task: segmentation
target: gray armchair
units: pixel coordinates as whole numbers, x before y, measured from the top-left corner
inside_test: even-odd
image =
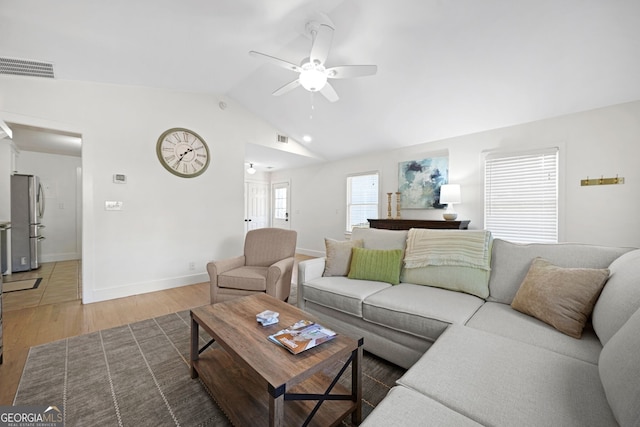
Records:
[[[212,304],[230,299],[262,292],[284,301],[288,299],[290,294],[297,235],[295,231],[276,228],[263,228],[249,231],[245,236],[244,255],[233,258],[217,261],[212,261],[207,264],[207,269],[210,279],[210,299]]]

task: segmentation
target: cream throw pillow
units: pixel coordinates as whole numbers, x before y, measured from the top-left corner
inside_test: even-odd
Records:
[[[609,275],[609,269],[571,268],[564,268],[556,266],[548,261],[538,257],[534,259],[512,303],[512,308],[536,318],[552,326],[561,332],[575,338],[580,338],[584,327],[599,295]]]
[[[350,268],[353,247],[363,248],[364,243],[363,239],[357,240],[341,241],[325,238],[326,257],[325,268],[322,276],[347,276]]]

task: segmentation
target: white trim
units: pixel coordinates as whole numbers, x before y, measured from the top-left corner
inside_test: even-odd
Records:
[[[83,303],[85,304],[142,294],[164,290],[206,282],[210,280],[207,272],[191,275],[146,282],[130,283],[120,286],[112,288],[100,289],[91,289],[91,294],[87,295],[83,292]]]

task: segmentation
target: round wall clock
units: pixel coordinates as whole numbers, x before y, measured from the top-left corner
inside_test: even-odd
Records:
[[[210,155],[208,147],[204,140],[197,134],[190,130],[183,128],[173,128],[166,131],[159,137],[156,149],[158,158],[161,164],[170,172],[178,176],[188,178],[199,176],[206,170],[210,162]]]

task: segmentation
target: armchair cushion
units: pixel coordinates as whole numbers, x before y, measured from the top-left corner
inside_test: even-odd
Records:
[[[243,266],[218,275],[218,286],[221,288],[226,288],[256,291],[266,291],[266,284],[269,267]]]

